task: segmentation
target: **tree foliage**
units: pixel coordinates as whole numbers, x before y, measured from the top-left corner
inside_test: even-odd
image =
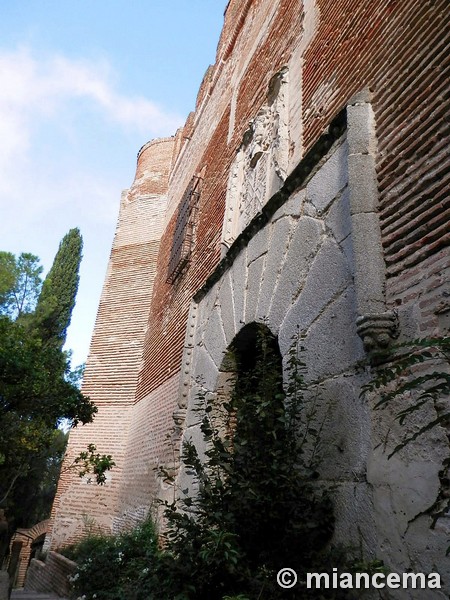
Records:
[[[41,289],[41,280],[42,266],[40,266],[38,257],[29,253],[22,253],[17,259],[13,253],[0,251],[0,315],[6,315],[15,320],[16,318],[33,310]]]
[[[69,231],[62,240],[52,266],[43,283],[36,307],[36,315],[40,328],[41,337],[45,341],[52,341],[61,349],[65,343],[67,330],[70,324],[72,312],[75,304],[79,280],[79,269],[82,256],[82,250],[83,244],[81,235],[79,230],[76,228]]]
[[[91,422],[97,409],[91,401],[81,393],[71,369],[69,354],[62,350],[76,296],[82,243],[79,231],[74,228],[62,240],[54,262],[43,284],[41,278],[42,268],[34,255],[23,253],[17,259],[12,253],[0,252],[0,506],[5,508],[16,526],[28,526],[45,511],[26,510],[25,493],[36,500],[40,491],[48,496],[49,486],[54,488],[56,472],[62,457],[61,444],[63,439],[56,428],[62,419],[69,420],[72,426]]]

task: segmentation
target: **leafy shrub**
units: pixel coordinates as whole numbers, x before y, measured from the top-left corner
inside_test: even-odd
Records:
[[[325,549],[333,530],[333,510],[330,498],[313,483],[318,474],[307,457],[306,446],[314,447],[318,442],[319,428],[313,427],[302,374],[303,365],[299,357],[298,339],[294,340],[288,363],[289,383],[283,386],[281,358],[276,342],[266,327],[262,325],[257,328],[255,346],[243,356],[236,347],[237,379],[230,400],[217,402],[214,398],[199,397],[199,409],[204,415],[201,428],[206,445],[206,458],[201,458],[198,449],[190,442],[185,444],[182,457],[186,469],[194,473],[200,491],[195,497],[187,495],[180,501],[165,504],[165,515],[168,524],[165,560],[159,564],[160,581],[165,582],[159,598],[170,599],[220,600],[227,595],[261,599],[292,598],[308,598],[309,591],[299,586],[291,590],[281,590],[276,581],[276,574],[282,568],[288,566],[296,570],[301,581],[307,571],[325,561]]]
[[[315,412],[306,399],[298,338],[294,340],[287,362],[288,382],[284,385],[281,358],[276,341],[265,326],[261,325],[254,330],[253,348],[245,353],[235,346],[236,382],[229,398],[219,400],[200,394],[198,408],[203,416],[201,429],[206,447],[205,455],[191,442],[185,443],[182,453],[184,468],[192,473],[198,485],[198,494],[186,494],[172,503],[164,502],[166,524],[164,549],[158,550],[154,528],[149,522],[134,532],[111,538],[91,537],[72,551],[72,557],[80,564],[74,588],[88,600],[220,600],[226,599],[261,600],[318,598],[317,590],[307,590],[304,584],[307,571],[331,571],[333,563],[327,546],[333,531],[333,508],[329,497],[317,484],[316,448],[319,441],[321,427],[314,422]],[[300,583],[291,590],[281,590],[276,581],[277,571],[287,566],[296,570]],[[323,590],[323,597],[341,597],[339,590]]]
[[[67,557],[77,562],[78,568],[71,581],[75,593],[85,596],[85,600],[134,600],[140,577],[145,576],[149,569],[153,568],[158,559],[158,546],[154,523],[149,519],[131,531],[115,536],[92,535],[75,545],[61,550]]]

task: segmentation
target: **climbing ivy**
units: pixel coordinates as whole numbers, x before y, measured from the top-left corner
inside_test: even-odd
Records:
[[[375,410],[385,409],[394,405],[395,401],[403,399],[408,401],[405,406],[396,412],[395,417],[400,424],[405,427],[401,442],[390,452],[389,458],[422,435],[439,425],[445,425],[450,423],[450,410],[443,400],[450,395],[450,336],[436,338],[423,338],[417,339],[394,345],[384,357],[384,364],[377,371],[372,379],[362,390],[362,394],[369,392],[377,392],[379,397],[374,406]],[[411,433],[406,427],[414,416],[425,406],[431,402],[435,410],[435,417],[421,424]]]

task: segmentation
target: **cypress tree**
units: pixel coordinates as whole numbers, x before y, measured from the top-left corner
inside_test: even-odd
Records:
[[[52,266],[44,281],[35,312],[41,332],[42,339],[47,342],[54,343],[56,347],[61,349],[65,343],[67,330],[69,326],[78,288],[79,278],[79,268],[81,263],[83,242],[82,237],[78,228],[74,228],[67,233],[62,240]]]

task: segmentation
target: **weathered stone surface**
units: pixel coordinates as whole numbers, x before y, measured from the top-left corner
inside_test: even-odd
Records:
[[[362,550],[368,561],[379,558],[376,530],[373,516],[372,488],[364,481],[356,482],[341,482],[336,485],[333,495],[333,503],[336,520],[333,542],[337,545],[341,544],[350,550],[355,549],[357,553]]]
[[[195,347],[193,358],[193,363],[194,367],[192,373],[194,380],[200,377],[206,388],[211,390],[214,389],[218,373],[218,367],[213,360],[209,353],[203,345],[200,345]]]
[[[360,98],[357,103],[348,105],[347,110],[347,120],[348,124],[347,139],[349,151],[349,155],[356,154],[364,154],[375,151],[375,124],[373,112],[370,102],[366,95],[366,98]]]
[[[270,227],[266,227],[258,232],[250,241],[247,248],[247,263],[248,265],[253,261],[258,258],[263,254],[267,252],[268,247],[269,243]]]
[[[302,188],[293,194],[291,196],[275,213],[272,218],[273,223],[284,216],[291,216],[296,217],[301,215],[303,210],[304,204],[306,197],[306,189]]]
[[[311,386],[308,390],[308,397],[309,401],[316,411],[313,427],[321,431],[320,436],[318,454],[320,461],[317,468],[321,479],[328,481],[365,481],[367,456],[371,450],[371,431],[369,410],[365,402],[360,396],[361,386],[364,381],[362,377],[352,377],[341,376],[331,378],[316,386]]]
[[[358,155],[350,155],[348,158],[348,172],[351,202],[350,206],[352,214],[368,213],[377,211],[378,205],[378,186],[376,177],[375,162],[375,157],[369,154],[360,154]]]
[[[326,224],[330,229],[336,241],[340,243],[350,235],[352,227],[350,212],[350,200],[348,187],[345,187],[341,195],[334,200],[325,220]]]
[[[382,251],[378,217],[375,213],[357,214],[352,216],[353,226],[352,236],[355,264],[355,282],[358,304],[358,313],[361,315],[385,311],[384,289],[385,285],[385,266]]]
[[[232,291],[234,300],[235,318],[235,328],[237,332],[240,328],[244,320],[244,316],[246,296],[247,259],[246,255],[247,250],[243,249],[233,264],[232,269],[230,270],[232,286]]]
[[[355,320],[356,311],[353,287],[349,287],[333,302],[323,311],[320,319],[313,323],[307,333],[305,340],[306,351],[304,356],[308,380],[320,380],[344,372],[364,357],[362,343],[357,334]]]
[[[198,492],[198,482],[191,471],[182,466],[177,477],[177,488],[179,491],[181,497],[189,496],[194,497]],[[199,424],[190,427],[184,432],[182,443],[190,442],[194,444],[201,459],[205,459],[205,455],[204,453],[206,449],[203,435]]]
[[[345,186],[348,180],[347,152],[348,152],[346,141],[337,148],[326,162],[312,178],[306,188],[306,199],[314,204],[319,211],[325,211],[332,201]]]
[[[298,223],[291,240],[289,244],[288,252],[279,277],[275,291],[269,315],[269,321],[274,327],[278,328],[284,318],[286,311],[292,302],[295,296],[303,286],[308,272],[322,241],[323,225],[321,221],[307,217],[303,217]]]
[[[218,298],[222,317],[222,323],[226,339],[227,345],[229,345],[233,339],[236,333],[235,325],[234,302],[230,273],[227,273],[224,277]]]
[[[403,453],[395,454],[388,459],[388,455],[383,447],[377,447],[369,457],[367,467],[367,476],[370,483],[378,488],[389,487],[389,502],[390,508],[386,507],[383,511],[390,510],[392,515],[391,519],[396,521],[396,527],[403,533],[407,530],[408,522],[431,507],[437,499],[439,491],[439,479],[438,474],[442,467],[442,454],[440,459],[439,454],[436,450],[429,448],[424,457],[415,455],[413,460],[406,459]],[[435,448],[439,449],[439,444],[435,444]]]
[[[222,362],[225,350],[227,346],[220,309],[217,305],[209,316],[204,330],[203,341],[210,355],[218,368]]]
[[[269,249],[261,287],[259,304],[257,311],[259,317],[267,317],[272,300],[278,277],[289,242],[289,235],[291,223],[290,219],[286,217],[278,220],[273,226]],[[233,270],[237,267],[233,266]]]
[[[338,245],[328,238],[323,244],[313,262],[306,278],[303,289],[291,308],[287,307],[286,317],[281,325],[279,335],[279,342],[282,353],[286,351],[293,331],[299,326],[301,331],[305,331],[323,310],[325,306],[333,300],[339,292],[343,291],[351,282],[351,275],[346,261]]]
[[[263,269],[266,257],[262,256],[249,264],[248,271],[247,296],[245,314],[245,322],[249,323],[255,320],[256,314],[256,308],[257,308],[260,295],[261,284]]]
[[[355,264],[353,244],[352,235],[348,235],[340,244],[340,246],[345,256],[351,273],[354,279],[355,273]]]
[[[221,281],[219,284],[214,286],[204,297],[198,305],[198,318],[197,316],[198,327],[203,330],[211,314],[214,310],[216,306],[219,302],[218,297],[221,287]]]

